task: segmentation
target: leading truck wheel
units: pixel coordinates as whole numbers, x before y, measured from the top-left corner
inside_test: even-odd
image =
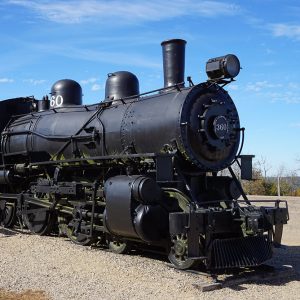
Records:
[[[16,217],[16,208],[15,204],[11,203],[6,203],[5,206],[3,213],[3,224],[5,228],[12,228],[16,223],[17,218]]]
[[[172,243],[170,251],[168,257],[169,261],[178,269],[184,270],[186,269],[190,269],[196,267],[198,264],[198,262],[187,257],[187,252],[188,248],[187,241],[187,236],[184,234],[179,234],[175,236],[173,236],[171,241]]]
[[[76,219],[72,219],[67,226],[66,235],[67,233],[67,235],[73,243],[84,246],[87,246],[91,244],[92,242],[92,238],[87,231],[83,230],[82,227],[84,227],[85,223],[85,221],[80,220]]]
[[[53,213],[48,210],[45,209],[33,204],[27,205],[27,209],[23,211],[23,219],[24,223],[31,232],[38,235],[45,235],[50,234],[54,226],[55,220]]]
[[[129,252],[130,251],[130,247],[128,243],[112,237],[111,236],[108,240],[108,246],[110,251],[114,253],[120,254],[124,254]]]

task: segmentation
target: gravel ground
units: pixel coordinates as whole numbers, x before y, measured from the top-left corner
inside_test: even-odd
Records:
[[[76,245],[63,238],[51,237],[42,237],[24,233],[10,232],[0,228],[0,300],[5,299],[89,299],[175,299],[183,298],[188,299],[243,299],[247,298],[256,299],[269,299],[273,298],[288,299],[300,299],[300,289],[300,217],[300,198],[288,198],[291,220],[285,228],[283,243],[285,247],[275,250],[275,258],[270,262],[277,267],[287,265],[292,266],[295,271],[294,275],[283,279],[266,282],[253,282],[229,288],[203,293],[199,288],[199,284],[209,280],[204,276],[182,272],[169,267],[168,262],[162,259],[155,259],[149,255],[143,256],[139,254],[125,255],[117,255],[109,252]],[[7,294],[8,290],[25,294],[25,298],[20,294]],[[40,298],[32,297],[29,295],[42,293]]]

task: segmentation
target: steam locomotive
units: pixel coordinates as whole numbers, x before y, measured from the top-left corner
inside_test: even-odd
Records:
[[[0,219],[4,227],[25,226],[33,233],[43,235],[55,232],[67,236],[75,243],[83,245],[94,243],[105,245],[112,251],[121,254],[137,248],[159,249],[167,254],[170,262],[180,269],[189,269],[200,263],[210,270],[256,266],[271,258],[273,243],[280,243],[283,224],[288,222],[288,210],[286,201],[276,201],[274,205],[256,206],[248,200],[232,167],[233,162],[239,163],[242,179],[251,179],[252,169],[252,156],[241,155],[244,134],[234,102],[224,88],[237,76],[240,70],[240,63],[237,57],[231,54],[211,59],[206,64],[207,81],[195,85],[189,76],[187,87],[184,82],[185,49],[186,41],[179,39],[162,41],[164,77],[164,88],[140,94],[138,78],[126,70],[108,74],[103,102],[92,105],[82,105],[82,88],[77,82],[67,79],[57,81],[52,87],[50,100],[46,95],[41,101],[29,96],[0,101],[1,114]],[[226,169],[229,175],[224,177],[219,172]]]

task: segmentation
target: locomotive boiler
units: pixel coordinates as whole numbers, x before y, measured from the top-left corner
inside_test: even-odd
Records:
[[[52,87],[50,99],[16,98],[0,102],[0,110],[6,117],[1,119],[0,219],[5,227],[26,226],[33,233],[42,235],[55,232],[67,236],[75,243],[85,245],[93,243],[106,245],[115,253],[124,253],[133,248],[159,249],[167,253],[170,261],[179,269],[191,268],[200,263],[211,269],[221,269],[259,265],[272,256],[272,246],[274,242],[280,243],[282,228],[289,218],[286,201],[276,201],[275,206],[256,206],[248,200],[231,166],[235,162],[240,162],[242,179],[251,179],[251,156],[240,155],[243,144],[244,129],[240,125],[238,112],[233,101],[224,87],[238,75],[241,67],[238,58],[231,54],[211,59],[206,64],[207,81],[195,85],[188,76],[188,86],[184,83],[185,48],[186,40],[175,39],[163,42],[164,88],[140,94],[138,78],[128,71],[120,71],[108,74],[104,100],[94,105],[82,105],[82,88],[77,82],[67,79],[57,81]],[[221,176],[219,171],[228,169],[229,176]],[[244,200],[238,200],[242,194]]]

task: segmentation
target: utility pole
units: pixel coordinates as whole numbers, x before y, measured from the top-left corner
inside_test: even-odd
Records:
[[[280,177],[278,174],[277,181],[277,186],[278,196],[280,199]]]

